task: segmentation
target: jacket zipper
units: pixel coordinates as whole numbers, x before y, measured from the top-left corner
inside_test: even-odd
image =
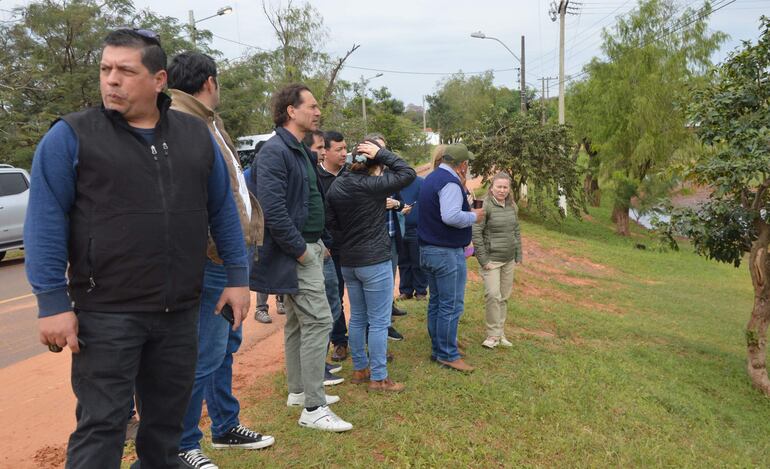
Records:
[[[89,269],[89,287],[86,292],[89,293],[96,287],[94,267],[94,253],[93,255],[94,248],[94,244],[93,237],[89,237],[87,252],[87,258]]]
[[[170,227],[166,193],[163,181],[161,163],[158,157],[158,152],[154,144],[150,144],[150,150],[156,165],[157,181],[163,209],[164,210],[165,230],[164,228],[165,237],[164,235],[165,242],[167,279],[170,269],[170,258],[169,249],[170,245],[169,234],[169,225]],[[163,307],[165,312],[169,312],[168,303],[168,291],[166,291],[164,295],[164,305]],[[167,157],[168,148],[164,140],[162,148]]]

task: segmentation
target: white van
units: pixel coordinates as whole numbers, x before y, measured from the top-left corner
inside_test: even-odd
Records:
[[[28,203],[30,175],[25,170],[6,164],[0,164],[0,261],[5,256],[6,252],[10,250],[23,248],[23,227]]]
[[[257,153],[256,148],[259,143],[266,141],[276,133],[274,131],[268,134],[261,134],[244,136],[237,139],[236,148],[241,165],[244,170],[251,166]]]

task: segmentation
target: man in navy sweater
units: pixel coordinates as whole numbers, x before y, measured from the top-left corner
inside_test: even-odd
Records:
[[[431,359],[446,367],[465,372],[471,372],[474,368],[466,363],[460,355],[457,345],[457,335],[459,319],[464,311],[464,296],[467,273],[464,249],[471,241],[473,224],[484,218],[484,208],[470,209],[464,183],[470,160],[474,157],[462,143],[446,146],[442,164],[426,177],[421,187],[418,201],[419,209],[418,235],[420,246],[420,265],[427,274],[430,294],[429,298],[427,322],[432,344]]]
[[[142,466],[153,468],[177,467],[182,420],[189,400],[195,373],[199,308],[209,229],[225,266],[227,283],[215,309],[220,312],[226,303],[233,307],[233,327],[238,329],[249,308],[247,251],[224,160],[203,120],[169,109],[170,100],[162,91],[166,84],[166,57],[157,35],[147,30],[120,29],[106,36],[100,64],[100,84],[103,106],[67,115],[56,122],[38,145],[33,163],[30,197],[25,228],[26,270],[38,303],[40,341],[54,352],[68,346],[72,352],[72,386],[77,399],[77,427],[68,440],[67,468],[119,468],[131,400],[135,390],[141,420],[135,444]]]

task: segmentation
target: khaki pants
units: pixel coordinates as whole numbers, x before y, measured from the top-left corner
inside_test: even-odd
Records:
[[[504,336],[504,327],[507,314],[507,301],[512,291],[514,276],[514,269],[515,261],[512,260],[506,263],[498,262],[491,262],[488,264],[492,267],[489,271],[481,268],[480,272],[483,279],[485,290],[485,296],[486,314],[485,314],[487,333],[487,337],[499,337]]]
[[[302,264],[297,262],[297,269],[299,292],[293,295],[285,294],[284,299],[286,311],[285,338],[285,353],[288,387],[289,392],[294,393],[305,392],[305,407],[326,406],[324,387],[325,359],[332,323],[332,315],[326,295],[323,271],[323,254],[326,248],[319,242],[307,244],[307,252]]]

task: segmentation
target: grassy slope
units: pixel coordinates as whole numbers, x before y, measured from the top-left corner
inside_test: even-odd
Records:
[[[468,361],[479,368],[469,377],[440,368],[429,361],[429,345],[424,324],[426,302],[403,302],[410,314],[395,323],[408,340],[390,346],[397,358],[390,368],[392,378],[407,383],[407,392],[396,396],[368,395],[365,389],[346,383],[327,390],[343,397],[333,410],[357,427],[348,434],[326,434],[297,427],[298,410],[285,408],[285,379],[282,374],[260,381],[243,400],[242,420],[277,438],[276,447],[263,452],[216,452],[204,444],[204,449],[223,467],[367,466],[388,463],[401,467],[580,466],[764,466],[770,453],[768,412],[770,403],[751,388],[746,377],[743,327],[751,307],[752,292],[745,266],[739,269],[707,261],[689,252],[665,253],[635,249],[633,243],[653,244],[637,233],[632,241],[613,236],[606,209],[593,209],[591,221],[570,220],[558,228],[525,221],[521,227],[531,246],[539,245],[541,251],[603,265],[606,269],[571,269],[569,264],[555,277],[542,272],[543,265],[525,257],[525,266],[518,271],[506,333],[515,342],[512,349],[483,350],[483,289],[478,282],[469,282],[459,336],[467,343]],[[347,360],[342,375],[349,379],[351,362]],[[475,259],[469,259],[469,270],[478,270]]]

